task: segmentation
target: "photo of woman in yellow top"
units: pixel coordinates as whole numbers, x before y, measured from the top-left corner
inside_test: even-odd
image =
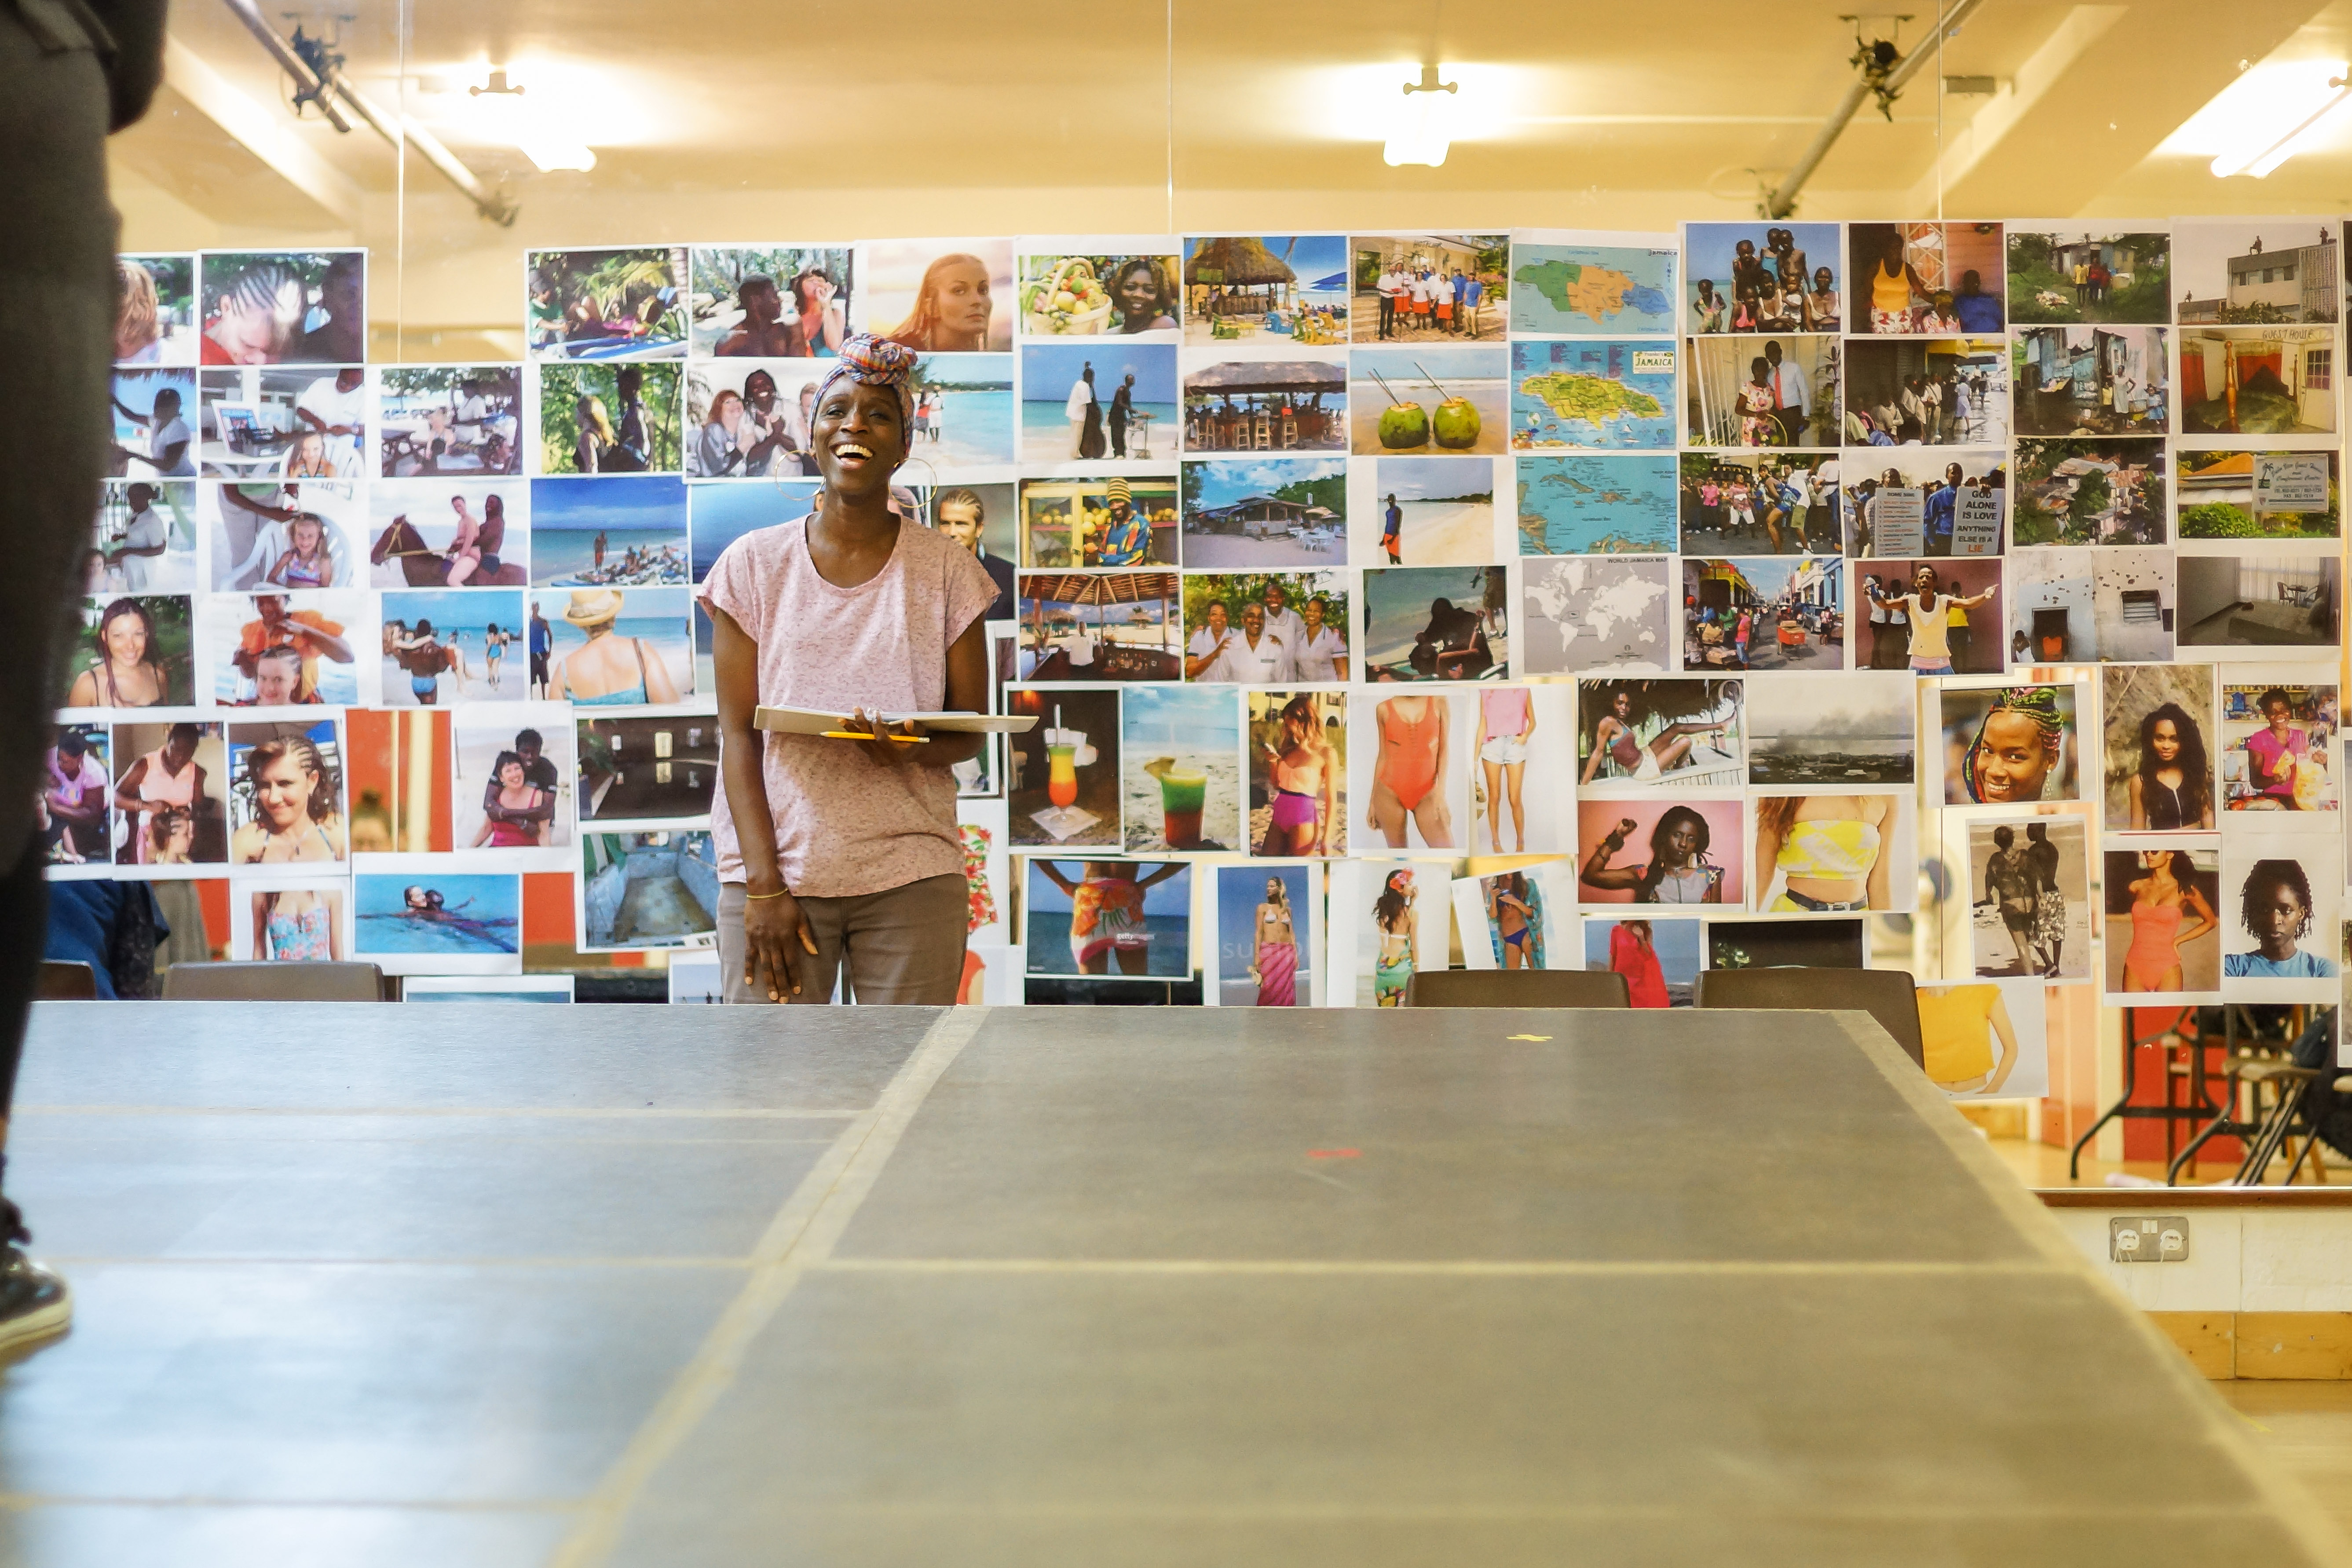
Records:
[[[1897,796],[1890,795],[1829,795],[1797,796],[1761,796],[1758,800],[1753,886],[1759,913],[1890,911],[1895,908],[1891,863],[1898,813]]]
[[[1916,994],[1925,1068],[1929,1079],[1949,1094],[1997,1095],[2018,1065],[2021,1055],[2019,1036],[1999,984],[1981,984],[1942,987],[1921,987]]]

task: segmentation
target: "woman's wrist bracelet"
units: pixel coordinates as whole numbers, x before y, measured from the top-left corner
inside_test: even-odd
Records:
[[[748,900],[772,900],[785,896],[790,889],[781,889],[774,892],[767,893],[751,893],[747,890],[745,896]]]

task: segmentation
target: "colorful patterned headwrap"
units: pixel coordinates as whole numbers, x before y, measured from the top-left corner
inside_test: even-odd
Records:
[[[2046,757],[2054,766],[2061,752],[2063,731],[2056,688],[2042,686],[2004,688],[1993,700],[1962,761],[1963,784],[1969,800],[1981,801],[1977,763],[1991,718],[2001,713],[2022,714],[2033,723]]]
[[[902,412],[902,443],[911,440],[915,402],[913,378],[921,358],[918,352],[900,343],[867,333],[848,336],[819,384],[812,409],[821,405],[833,383],[845,377],[865,384],[888,386],[896,392]]]

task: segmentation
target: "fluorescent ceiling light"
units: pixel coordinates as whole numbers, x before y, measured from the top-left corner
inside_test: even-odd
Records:
[[[2345,82],[2352,68],[2338,58],[2270,60],[2245,70],[2174,131],[2157,151],[2161,154],[2209,161],[2212,175],[2225,179],[2241,174],[2263,178],[2299,153],[2345,147],[2343,105],[2352,93]]]
[[[541,172],[592,170],[598,157],[575,127],[587,121],[571,110],[564,74],[547,68],[525,63],[489,71],[487,84],[470,88],[465,113],[483,138],[512,144]]]
[[[2228,153],[2215,157],[2210,166],[2213,175],[2225,178],[2242,174],[2263,179],[2297,153],[2320,124],[2336,114],[2352,94],[2352,87],[2343,76],[2331,76],[2327,82],[2329,95],[2298,122],[2267,146],[2252,153]]]
[[[593,169],[597,161],[595,153],[584,143],[561,136],[534,132],[527,132],[517,139],[518,148],[542,172],[571,171],[587,172]]]

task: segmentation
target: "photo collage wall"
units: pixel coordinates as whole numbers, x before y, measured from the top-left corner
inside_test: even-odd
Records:
[[[419,975],[519,972],[520,872],[568,872],[582,952],[708,946],[717,890],[708,830],[718,772],[709,626],[692,594],[727,543],[814,504],[807,403],[845,334],[876,331],[921,352],[914,447],[894,504],[977,551],[1001,590],[990,617],[1000,707],[1041,720],[960,769],[974,934],[967,1000],[1019,1001],[1024,981],[1167,980],[1217,1005],[1394,1005],[1419,966],[1530,967],[1619,968],[1641,1005],[1684,1003],[1703,967],[1865,962],[1866,915],[1922,913],[1944,921],[1938,1081],[1959,1095],[2041,1094],[2042,986],[2095,983],[2110,999],[2322,1001],[2337,990],[2345,867],[2336,751],[2341,586],[2338,229],[2310,220],[2192,220],[2070,228],[2042,223],[1691,223],[1681,232],[998,237],[531,251],[524,259],[522,363],[367,365],[362,252],[126,257],[110,479],[47,799],[56,876],[228,877],[241,958],[357,956]],[[1499,875],[1455,879],[1470,856],[1529,858]]]

